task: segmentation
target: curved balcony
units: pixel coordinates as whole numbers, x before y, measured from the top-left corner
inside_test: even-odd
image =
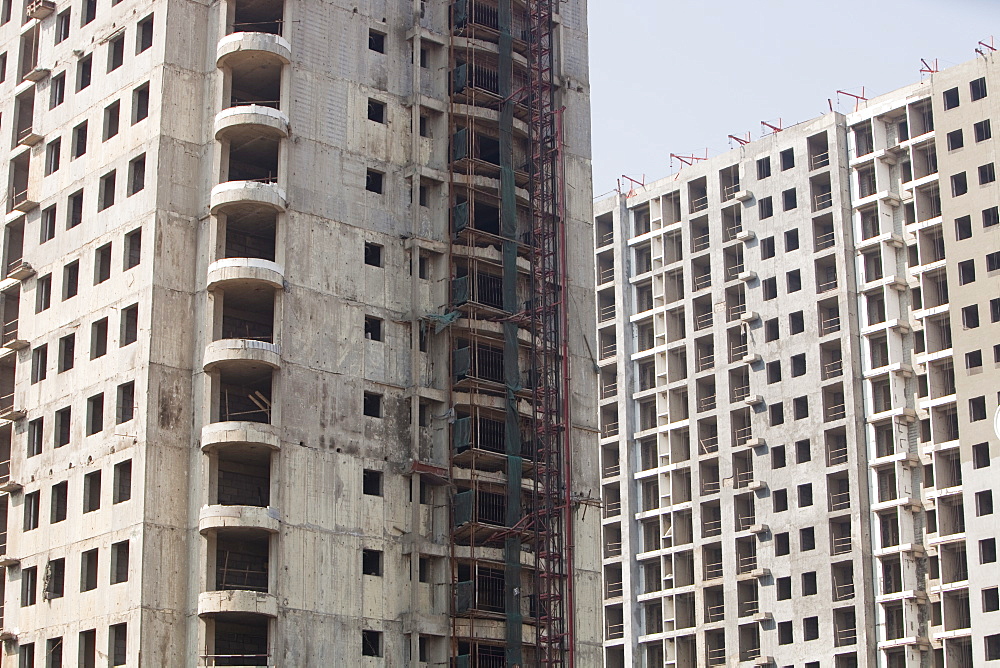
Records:
[[[217,67],[239,65],[256,60],[276,60],[288,65],[291,61],[291,46],[289,42],[279,35],[263,32],[237,32],[228,35],[221,39],[217,46]]]
[[[264,366],[273,369],[280,368],[280,348],[277,344],[250,339],[220,339],[209,343],[206,347],[204,357],[204,371],[211,371],[223,365],[233,369],[244,369],[248,371],[263,370]]]
[[[262,283],[275,289],[282,289],[284,284],[283,267],[272,261],[256,258],[224,258],[210,264],[208,270],[208,290],[238,286],[255,286]]]
[[[199,530],[201,534],[222,530],[245,531],[259,530],[274,533],[278,533],[280,521],[277,517],[277,510],[271,507],[220,505],[206,505],[201,508],[199,519]]]
[[[289,119],[285,113],[277,109],[259,104],[243,104],[225,109],[217,114],[215,120],[215,136],[217,140],[226,137],[232,139],[265,136],[277,138],[283,138],[288,136],[289,126]]]
[[[201,447],[203,452],[210,452],[214,450],[232,448],[259,451],[280,451],[280,440],[278,428],[272,424],[247,421],[224,421],[205,425],[201,432]]]
[[[212,189],[211,198],[211,210],[212,214],[225,213],[229,215],[253,211],[262,207],[279,212],[284,212],[287,206],[286,192],[275,183],[262,181],[228,181],[219,184]]]
[[[245,590],[221,590],[203,592],[199,594],[198,603],[198,616],[244,614],[255,614],[275,618],[278,612],[277,598],[272,594],[261,592]]]

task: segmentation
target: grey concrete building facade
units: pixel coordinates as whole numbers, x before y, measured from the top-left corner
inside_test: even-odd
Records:
[[[862,104],[853,114],[828,114],[683,168],[677,174],[595,204],[605,619],[605,666],[979,666],[1000,658],[996,600],[994,482],[988,477],[1000,449],[989,418],[997,408],[997,337],[989,332],[1000,319],[1000,263],[990,119],[996,117],[996,63],[986,56]]]
[[[597,491],[592,310],[593,284],[589,263],[554,263],[552,247],[569,257],[591,257],[590,149],[585,3],[464,1],[283,1],[5,0],[0,18],[1,132],[8,144],[2,293],[4,325],[0,397],[3,529],[0,634],[3,666],[482,666],[531,665],[540,655],[595,666],[601,653],[597,514],[585,503]],[[566,289],[562,303],[534,308],[530,289],[519,303],[458,299],[455,284],[476,263],[495,268],[504,281]],[[501,376],[458,367],[470,341],[499,340]],[[482,409],[531,446],[514,451],[465,426]],[[568,344],[556,353],[536,350],[558,315]],[[455,134],[476,127],[473,155],[455,152]],[[559,152],[542,151],[556,122],[550,108],[561,108]],[[500,217],[518,221],[521,242],[497,228]],[[468,224],[470,193],[486,202]],[[558,190],[562,207],[553,211],[543,195]],[[558,354],[560,377],[542,362]]]

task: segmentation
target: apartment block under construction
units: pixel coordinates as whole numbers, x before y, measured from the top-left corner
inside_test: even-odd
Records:
[[[693,161],[674,175],[595,204],[595,221],[603,522],[605,666],[620,666],[966,667],[1000,665],[1000,610],[994,499],[999,493],[1000,442],[991,425],[1000,390],[1000,229],[992,121],[1000,122],[1000,67],[991,51],[973,61],[925,77],[919,83],[858,104],[851,114],[834,113],[774,132],[715,158]]]
[[[601,662],[594,345],[586,11],[584,0],[360,0],[227,0],[203,3],[174,0],[4,0],[0,9],[0,132],[8,143],[2,291],[3,347],[0,357],[0,528],[0,631],[2,666],[446,666],[470,668],[595,666]]]

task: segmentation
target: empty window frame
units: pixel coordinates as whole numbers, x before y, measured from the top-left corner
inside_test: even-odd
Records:
[[[149,83],[147,82],[133,89],[132,99],[131,124],[135,124],[148,117],[149,109]]]
[[[70,405],[55,412],[55,447],[58,448],[69,444],[71,438],[72,416],[72,411]]]
[[[124,55],[125,37],[123,32],[108,42],[108,58],[107,71],[111,72],[122,66],[124,61]]]
[[[63,273],[63,291],[62,298],[64,301],[77,295],[79,287],[79,274],[80,268],[79,261],[76,260],[64,266]]]
[[[65,88],[66,78],[64,72],[52,77],[50,81],[49,94],[49,109],[53,109],[63,103],[65,99]]]
[[[141,259],[141,251],[142,229],[138,228],[126,234],[124,239],[123,260],[123,270],[128,270],[138,265]]]
[[[369,120],[382,124],[386,123],[386,105],[385,103],[372,98],[368,98],[367,107],[367,114]]]
[[[104,121],[103,138],[104,142],[115,136],[119,133],[120,123],[120,102],[116,101],[105,108],[103,116]]]
[[[77,65],[76,78],[76,88],[77,92],[89,87],[92,81],[92,55],[89,54],[80,58]]]
[[[756,161],[757,175],[758,180],[762,180],[771,176],[771,168],[770,157],[764,157]]]
[[[120,462],[115,465],[113,473],[113,494],[112,503],[116,504],[131,500],[132,460],[130,459]]]
[[[106,317],[92,323],[91,329],[91,359],[95,359],[103,356],[107,353],[108,331],[108,318]]]
[[[47,343],[33,349],[31,355],[31,367],[30,382],[34,384],[46,379],[47,367]]]
[[[75,357],[75,332],[60,338],[59,343],[57,370],[59,374],[73,368]]]
[[[368,36],[368,46],[369,50],[379,53],[385,53],[385,42],[386,34],[374,29],[370,29]]]
[[[959,91],[957,87],[946,90],[942,93],[944,110],[949,110],[958,107],[960,103]]]
[[[113,543],[111,547],[110,583],[115,584],[127,582],[129,578],[129,571],[130,549],[129,540]]]
[[[981,77],[970,82],[970,97],[973,102],[984,98],[987,96],[987,83],[985,77]]]
[[[71,159],[79,158],[85,154],[87,150],[87,144],[88,124],[85,120],[74,128],[72,136]]]
[[[977,143],[991,139],[992,136],[990,119],[986,119],[974,124],[974,136]]]
[[[50,523],[57,523],[63,521],[67,518],[68,496],[68,482],[64,481],[52,486],[51,493]]]
[[[95,251],[94,268],[94,284],[97,285],[109,279],[111,273],[112,251],[112,244],[109,243],[102,246]]]
[[[138,304],[134,304],[121,310],[120,339],[120,347],[124,347],[137,341],[138,323]]]
[[[383,475],[381,471],[369,469],[364,469],[362,477],[362,489],[364,495],[375,496],[383,496]]]
[[[116,424],[120,424],[131,421],[134,417],[135,407],[135,385],[133,380],[125,383],[118,385],[116,395]]]
[[[115,201],[116,185],[116,170],[111,171],[100,178],[98,210],[102,211],[114,205]]]
[[[36,286],[35,312],[39,313],[49,308],[51,304],[51,273],[37,279]]]
[[[87,425],[86,434],[89,436],[103,431],[104,407],[104,395],[101,393],[90,397],[87,399]]]
[[[146,162],[146,154],[143,154],[129,161],[127,191],[127,196],[131,196],[144,189],[145,184]]]
[[[101,471],[99,470],[84,475],[83,502],[83,512],[86,513],[95,511],[100,509],[101,501]]]
[[[136,54],[141,53],[152,47],[153,37],[153,15],[151,14],[137,22],[136,35]]]
[[[382,195],[384,186],[384,173],[373,169],[367,169],[366,174],[365,189],[370,192]]]

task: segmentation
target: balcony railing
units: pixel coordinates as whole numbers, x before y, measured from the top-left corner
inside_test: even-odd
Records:
[[[856,644],[857,640],[857,634],[855,626],[848,628],[835,628],[835,646],[839,647]]]
[[[725,665],[727,660],[725,647],[719,648],[708,648],[706,651],[706,664],[709,666]]]
[[[815,249],[818,251],[834,246],[836,241],[834,231],[820,234],[815,237]]]
[[[710,244],[710,235],[706,233],[697,236],[693,236],[691,241],[692,245],[692,252],[697,252],[708,248]]]
[[[851,504],[850,493],[849,491],[842,492],[830,492],[830,508],[832,511],[836,511],[850,508]]]
[[[725,280],[728,281],[736,280],[740,273],[744,271],[744,264],[737,264],[726,267],[725,272]]]
[[[839,465],[847,462],[848,458],[848,448],[846,442],[844,443],[833,446],[828,450],[827,461],[827,465],[832,466]]]
[[[714,494],[719,492],[721,489],[721,481],[717,480],[707,480],[702,482],[701,487],[701,493],[704,495]]]
[[[602,359],[613,357],[616,355],[616,343],[614,342],[603,344],[600,350],[601,358]]]
[[[824,336],[836,332],[840,331],[841,325],[839,314],[826,317],[822,317],[820,323],[820,336]]]
[[[711,278],[711,272],[693,276],[692,283],[693,290],[699,290],[710,287],[712,283]]]
[[[600,247],[613,243],[614,235],[613,231],[610,231],[598,236],[597,242],[597,246]]]
[[[603,322],[614,319],[616,309],[616,305],[612,303],[600,307],[599,312],[599,316],[598,318],[599,322]]]
[[[706,622],[713,622],[722,621],[725,616],[725,608],[724,604],[719,604],[717,605],[706,605],[705,612]]]
[[[608,639],[619,639],[624,637],[624,623],[614,623],[608,622],[606,631]]]
[[[826,152],[817,153],[810,156],[810,169],[813,170],[828,166],[830,163],[829,151],[824,151]]]
[[[607,283],[613,281],[614,277],[614,267],[607,267],[600,270],[598,276],[599,280],[598,283],[601,284]]]
[[[608,438],[616,436],[619,434],[619,422],[613,422],[607,423],[602,426],[601,433],[601,438]]]
[[[741,471],[737,471],[735,477],[735,486],[738,488],[748,487],[754,479],[754,474],[753,470],[745,470]]]
[[[606,588],[606,598],[612,598],[621,597],[623,594],[623,583],[620,581],[616,582],[612,582],[608,581]]]
[[[705,565],[705,575],[707,579],[712,579],[722,577],[724,571],[723,568],[723,563],[721,562],[707,562]]]
[[[604,517],[607,518],[616,517],[621,515],[621,501],[604,501]]]
[[[752,427],[749,426],[745,427],[734,429],[733,436],[734,445],[738,447],[744,445],[752,439]]]
[[[825,421],[833,421],[844,418],[846,414],[846,407],[844,403],[839,403],[827,407]]]
[[[712,327],[713,323],[713,312],[709,311],[709,312],[695,315],[695,330],[698,331]]]
[[[696,361],[696,371],[699,372],[714,368],[714,353],[709,353],[699,352]]]
[[[698,398],[698,411],[701,412],[715,409],[717,403],[715,394],[708,395]]]
[[[750,529],[756,522],[754,515],[741,515],[737,517],[736,526],[736,531],[745,531]]]
[[[834,536],[832,539],[832,553],[835,555],[846,553],[851,551],[852,547],[852,538],[849,534],[845,536]],[[849,500],[848,498],[847,505],[842,507],[849,507]]]
[[[702,537],[713,537],[721,534],[722,530],[722,520],[702,520]]]
[[[740,385],[732,388],[732,401],[737,402],[742,401],[748,397],[750,393],[750,385]],[[742,355],[738,356],[742,358]]]
[[[745,303],[730,305],[727,310],[727,321],[733,321],[739,319],[746,311],[746,307]]]
[[[617,476],[621,473],[621,468],[619,463],[604,465],[602,473],[603,477],[612,477]]]
[[[690,203],[692,213],[701,211],[708,208],[709,202],[708,195],[692,198]]]
[[[844,583],[834,583],[834,601],[844,601],[853,598],[855,594],[854,582],[848,582]]]
[[[817,211],[832,207],[833,203],[833,196],[831,192],[821,193],[814,196],[814,211]]]
[[[835,360],[830,362],[824,363],[822,376],[823,380],[829,379],[843,375],[843,365],[842,360]]]
[[[822,293],[837,289],[838,282],[836,276],[834,278],[825,280],[817,284],[817,292]]]
[[[699,452],[703,455],[713,453],[718,451],[718,436],[711,436],[700,439],[699,444]]]
[[[612,397],[617,394],[617,382],[610,382],[602,385],[601,394],[601,399],[607,399]]]
[[[722,197],[725,202],[731,199],[735,198],[740,189],[740,185],[739,182],[724,186],[722,190]]]
[[[757,568],[758,563],[756,554],[746,555],[738,557],[737,568],[737,572],[740,574],[747,573]]]
[[[622,555],[623,545],[621,541],[615,542],[609,542],[605,544],[604,553],[606,558],[616,557]]]

